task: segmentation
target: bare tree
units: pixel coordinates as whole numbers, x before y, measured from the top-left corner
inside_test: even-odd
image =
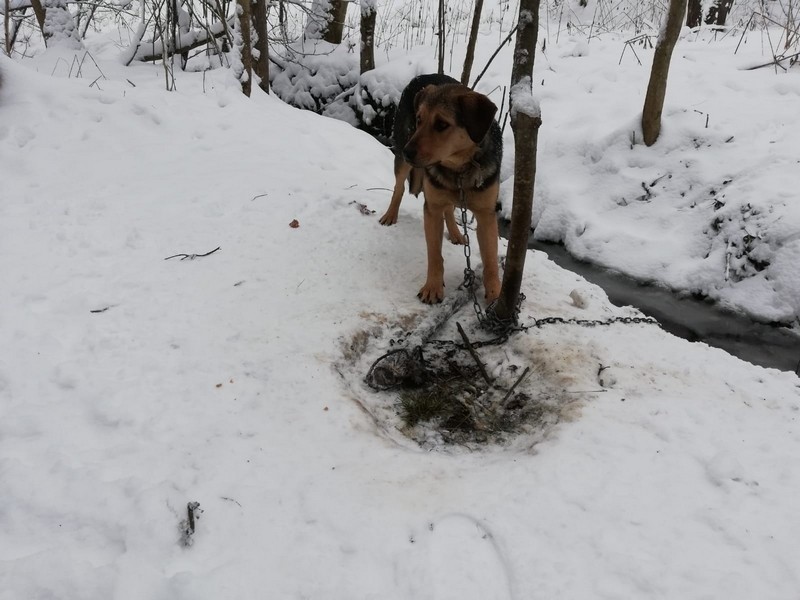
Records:
[[[314,0],[308,15],[308,20],[305,31],[305,37],[310,40],[319,39],[336,44],[342,43],[343,29],[347,6],[346,0]]]
[[[74,19],[70,11],[66,0],[31,0],[35,15],[44,39],[46,47],[56,44],[78,48],[82,45],[80,41]]]
[[[460,82],[464,85],[469,85],[469,80],[474,59],[474,53],[480,25],[480,20],[483,4],[483,0],[475,0],[473,17],[469,39]]]
[[[703,0],[688,0],[688,5],[686,21],[686,25],[693,28],[698,27],[703,23],[710,25],[724,26],[733,4],[733,0],[713,0],[707,8],[707,13],[703,13]]]
[[[680,33],[687,4],[687,0],[670,0],[665,26],[662,29],[655,47],[652,67],[642,115],[642,129],[644,141],[647,146],[654,144],[660,134],[661,126],[661,121],[671,57]]]
[[[445,45],[446,39],[445,33],[446,31],[446,26],[445,13],[446,9],[445,4],[445,0],[439,0],[438,17],[438,64],[438,73],[443,75],[444,71]]]
[[[361,10],[360,33],[361,37],[360,60],[360,73],[364,73],[375,68],[374,49],[374,38],[377,10],[377,4],[376,0],[361,0],[360,4]]]
[[[691,28],[699,27],[703,21],[703,13],[702,0],[688,0],[688,4],[686,20],[686,25]]]
[[[510,102],[511,124],[514,135],[515,157],[512,213],[509,240],[501,292],[494,309],[495,316],[502,322],[516,322],[520,291],[531,226],[538,132],[541,122],[539,108],[532,95],[532,77],[538,33],[539,0],[520,0],[516,43],[512,68]]]
[[[256,40],[254,46],[256,57],[253,66],[253,70],[259,78],[259,86],[264,92],[269,93],[269,61],[268,32],[267,23],[268,9],[267,0],[254,0],[252,8],[252,14],[253,26],[256,36]]]
[[[709,25],[724,26],[728,15],[732,7],[733,0],[714,0],[708,10],[705,21]]]
[[[9,57],[11,54],[13,44],[11,36],[11,26],[10,28],[11,21],[10,4],[10,0],[5,0],[4,5],[4,30],[5,52]]]
[[[250,0],[237,0],[237,4],[236,8],[238,17],[235,22],[234,38],[236,49],[239,55],[240,62],[236,69],[238,77],[241,83],[243,93],[249,97],[251,93],[252,81],[253,62],[251,28],[251,17]]]

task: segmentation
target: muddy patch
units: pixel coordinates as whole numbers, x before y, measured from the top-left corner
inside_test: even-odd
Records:
[[[394,319],[379,315],[365,315],[365,327],[342,341],[337,369],[351,389],[352,396],[371,417],[380,430],[399,442],[407,444],[409,440],[426,449],[505,447],[531,447],[543,439],[558,423],[577,417],[584,401],[602,390],[598,380],[598,361],[591,347],[561,341],[550,343],[537,339],[536,331],[518,332],[505,339],[494,338],[477,328],[471,309],[455,298],[450,304]],[[457,330],[461,323],[464,335]]]

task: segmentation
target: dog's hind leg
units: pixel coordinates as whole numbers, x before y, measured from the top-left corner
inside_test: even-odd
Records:
[[[445,211],[445,223],[449,236],[450,242],[455,245],[466,245],[466,238],[463,234],[455,217],[453,210],[449,209]]]
[[[483,277],[486,302],[492,302],[500,295],[501,283],[499,276],[498,253],[498,228],[496,215],[493,202],[490,208],[475,211],[477,223],[477,236],[483,267]]]
[[[393,192],[389,207],[383,216],[379,220],[380,224],[387,226],[395,224],[398,219],[399,209],[405,190],[405,183],[412,170],[412,166],[401,157],[396,155],[394,161],[395,183]]]

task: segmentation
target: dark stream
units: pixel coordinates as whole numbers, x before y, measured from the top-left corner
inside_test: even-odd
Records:
[[[652,285],[645,285],[625,275],[573,258],[562,245],[531,240],[528,247],[544,252],[559,266],[576,273],[602,288],[614,304],[620,306],[634,306],[647,315],[657,319],[666,331],[690,341],[699,341],[724,350],[731,354],[754,364],[800,374],[800,336],[787,328],[758,323],[743,315],[725,310],[714,304],[697,298],[679,296],[670,290]]]

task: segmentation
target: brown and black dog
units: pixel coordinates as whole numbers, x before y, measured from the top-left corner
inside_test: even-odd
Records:
[[[425,303],[441,302],[444,296],[444,271],[442,253],[443,227],[446,223],[451,242],[464,244],[465,240],[454,218],[454,207],[460,206],[462,189],[469,209],[477,219],[477,235],[483,267],[483,276],[486,301],[491,302],[500,295],[498,263],[496,207],[499,189],[499,175],[502,158],[502,134],[494,118],[497,108],[491,100],[445,75],[431,74],[418,76],[409,83],[402,93],[395,118],[393,133],[394,170],[396,179],[390,206],[380,220],[384,226],[396,223],[407,179],[412,194],[424,193],[424,226],[427,249],[427,280],[417,296]]]

